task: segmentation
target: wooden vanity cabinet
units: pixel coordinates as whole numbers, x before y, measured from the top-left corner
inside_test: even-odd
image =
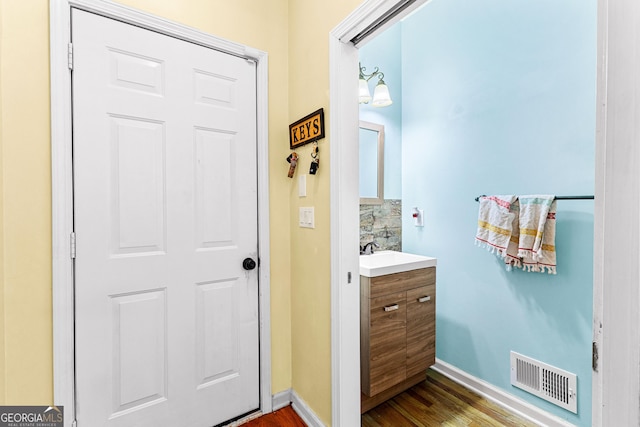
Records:
[[[371,278],[361,276],[361,369],[362,413],[425,379],[425,370],[435,363],[435,267],[421,269]]]

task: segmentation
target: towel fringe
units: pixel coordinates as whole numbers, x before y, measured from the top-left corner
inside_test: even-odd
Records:
[[[547,269],[547,274],[557,274],[555,266],[541,266],[541,268],[540,272],[543,273],[545,268]]]
[[[513,257],[512,255],[507,255],[505,258],[505,264],[506,264],[510,267],[522,268],[522,262],[520,258]],[[507,271],[511,271],[511,268],[508,268]]]
[[[491,253],[503,259],[506,255],[506,249],[499,248],[495,246],[489,244],[476,239],[475,241],[475,245],[479,247],[484,248]]]
[[[551,274],[557,275],[556,266],[544,265],[528,263],[524,265],[522,258],[513,256],[507,254],[506,250],[499,248],[476,239],[474,243],[477,246],[483,248],[500,258],[504,258],[505,266],[506,271],[511,271],[515,268],[521,269],[527,272],[535,272]],[[531,251],[522,251],[527,252],[531,253]],[[519,252],[518,256],[520,256]]]

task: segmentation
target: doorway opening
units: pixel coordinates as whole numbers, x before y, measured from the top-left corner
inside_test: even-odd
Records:
[[[393,9],[391,2],[381,2],[369,8],[361,7],[332,32],[331,48],[331,83],[332,157],[334,168],[332,174],[332,226],[332,306],[334,357],[334,419],[334,423],[346,420],[355,420],[355,414],[347,414],[343,408],[358,404],[349,393],[359,393],[358,378],[354,374],[349,380],[345,370],[354,366],[353,361],[348,360],[346,348],[355,350],[348,341],[355,328],[349,322],[357,322],[357,316],[351,316],[347,311],[359,301],[357,293],[357,282],[348,278],[358,274],[358,259],[349,252],[359,241],[354,230],[358,229],[357,201],[359,196],[357,188],[358,176],[348,170],[348,164],[341,159],[358,157],[358,151],[344,142],[356,140],[358,114],[356,97],[350,98],[349,94],[356,93],[355,77],[358,65],[358,47],[353,42],[355,35]],[[593,292],[595,296],[593,306],[594,322],[602,316],[601,302],[597,296],[601,293],[602,282],[595,274]],[[597,412],[600,407],[599,375],[596,371],[593,375],[593,412]],[[599,243],[596,239],[594,251],[596,271],[601,263]],[[597,228],[601,211],[596,201],[594,217]],[[376,35],[388,28],[390,20],[377,31],[369,32],[367,36]],[[397,21],[416,9],[412,9],[396,17]],[[598,188],[601,175],[596,174],[596,188]],[[594,336],[600,336],[601,326],[594,331]],[[597,415],[594,415],[594,425],[597,425]],[[601,159],[596,159],[597,166]],[[473,203],[470,210],[474,210]]]

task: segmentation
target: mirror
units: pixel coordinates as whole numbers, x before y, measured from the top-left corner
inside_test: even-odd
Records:
[[[382,204],[384,200],[384,126],[379,124],[364,121],[360,121],[359,130],[359,180],[360,204]]]

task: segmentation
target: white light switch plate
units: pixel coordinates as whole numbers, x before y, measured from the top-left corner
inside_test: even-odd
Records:
[[[299,226],[303,228],[315,228],[314,213],[314,207],[299,207]]]

